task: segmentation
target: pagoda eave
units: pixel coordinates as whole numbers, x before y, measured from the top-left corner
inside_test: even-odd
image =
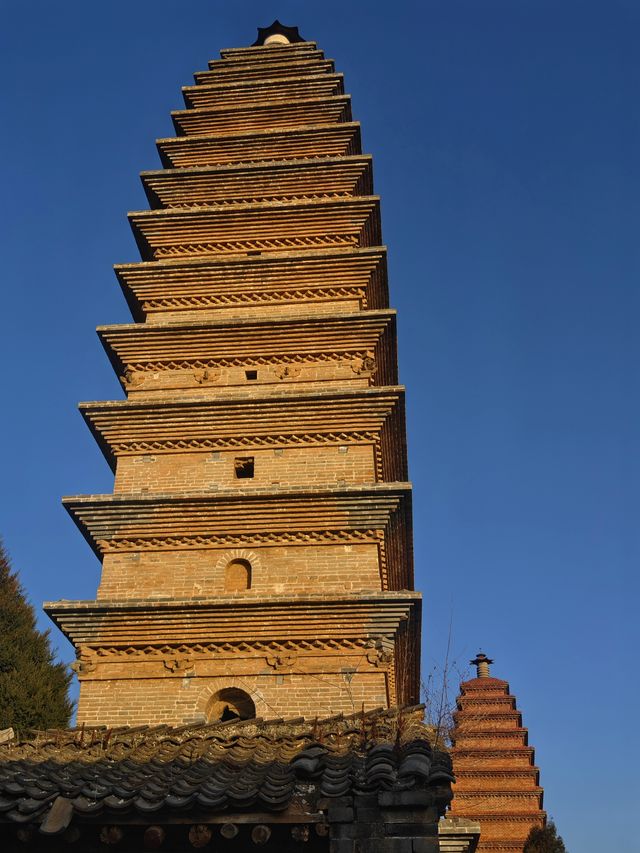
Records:
[[[284,45],[276,44],[272,44],[268,46],[255,46],[228,48],[224,48],[219,51],[222,58],[240,62],[246,60],[251,60],[258,58],[265,61],[269,61],[283,55],[289,56],[308,53],[317,51],[317,42],[313,41],[300,41]],[[321,51],[317,52],[321,55],[323,55]]]
[[[271,300],[297,304],[307,294],[308,300],[316,296],[336,300],[346,294],[365,302],[368,309],[377,309],[387,304],[386,246],[343,249],[339,248],[263,254],[259,257],[245,256],[212,256],[116,265],[114,269],[135,320],[143,321],[149,312],[188,311],[204,307],[249,307]],[[285,275],[287,284],[283,285]]]
[[[331,638],[380,637],[396,634],[401,624],[408,621],[414,610],[419,620],[421,596],[416,592],[400,591],[396,592],[302,595],[230,596],[213,598],[165,599],[160,598],[128,600],[116,599],[44,602],[44,610],[74,645],[103,643],[131,645],[140,642],[154,645],[173,642],[278,639],[304,639],[315,636]]]
[[[187,255],[257,254],[264,252],[339,246],[348,247],[381,245],[379,196],[364,196],[350,198],[308,199],[225,205],[205,205],[192,208],[173,208],[129,212],[128,218],[143,260],[148,260]]]
[[[400,435],[404,420],[401,416],[404,393],[402,386],[333,391],[322,391],[293,396],[283,393],[257,397],[253,394],[226,400],[191,398],[172,400],[87,402],[79,404],[80,411],[113,469],[120,453],[144,452],[143,445],[148,444],[148,452],[159,452],[183,449],[213,449],[216,439],[229,439],[234,436],[273,436],[279,446],[304,443],[306,437],[312,444],[314,435],[334,436],[337,444],[372,440],[369,434],[374,433],[379,437],[386,424],[390,424],[394,435]],[[244,440],[243,447],[251,446],[250,441]]]
[[[245,103],[263,103],[267,100],[271,103],[278,101],[289,102],[293,99],[304,99],[328,97],[344,94],[344,78],[342,74],[334,73],[304,73],[297,76],[290,76],[279,78],[262,77],[258,80],[229,81],[217,79],[206,83],[182,87],[182,93],[187,109],[219,108],[226,104],[235,107]]]
[[[154,209],[171,208],[207,207],[222,203],[226,206],[233,204],[260,203],[372,195],[371,157],[366,154],[338,158],[292,159],[240,165],[195,166],[142,172],[141,179],[150,204]]]
[[[335,95],[312,98],[299,98],[292,101],[276,101],[271,103],[262,101],[243,103],[237,106],[227,105],[217,108],[204,108],[172,111],[171,118],[177,134],[187,136],[206,133],[227,133],[240,131],[263,130],[267,128],[287,128],[302,127],[310,125],[352,121],[351,98],[347,95]]]
[[[232,61],[227,58],[218,58],[209,60],[207,64],[207,70],[195,73],[194,78],[202,74],[213,74],[217,76],[221,76],[241,74],[243,79],[249,74],[258,70],[262,70],[267,74],[273,69],[307,67],[317,64],[325,64],[330,74],[335,70],[334,60],[326,57],[323,51],[317,49],[305,51],[292,56],[286,53],[270,52],[266,55],[254,57],[236,58]]]
[[[212,60],[209,69],[196,72],[193,74],[196,85],[200,85],[237,80],[243,81],[269,79],[279,79],[306,74],[335,74],[335,64],[333,60],[323,58],[318,54],[307,56],[292,62],[280,60],[275,62],[266,63],[254,63],[248,67],[245,63],[237,67],[221,60]]]
[[[184,135],[157,139],[156,144],[163,165],[167,167],[181,167],[185,166],[235,164],[287,159],[297,159],[355,155],[361,153],[361,134],[359,122],[346,121],[339,123],[316,123],[301,127],[266,128],[247,130],[239,129],[226,134],[209,133]]]
[[[395,339],[395,311],[368,311],[355,314],[342,314],[330,317],[314,314],[269,317],[262,321],[252,318],[246,318],[204,323],[149,324],[142,326],[135,324],[98,327],[97,332],[115,370],[120,377],[129,368],[145,370],[145,365],[191,366],[233,358],[238,364],[257,359],[276,359],[284,363],[290,357],[315,359],[324,353],[328,357],[346,357],[350,353],[378,353],[381,359],[376,378],[377,385],[396,385],[397,374],[385,350],[392,346]]]
[[[171,493],[126,493],[63,497],[62,503],[99,559],[106,551],[123,550],[158,549],[162,550],[217,547],[238,538],[252,544],[274,545],[279,538],[293,545],[319,541],[331,544],[378,541],[381,536],[392,536],[397,546],[392,553],[394,586],[412,583],[411,524],[411,486],[407,483],[380,483],[334,489],[308,487],[305,491],[286,487]]]

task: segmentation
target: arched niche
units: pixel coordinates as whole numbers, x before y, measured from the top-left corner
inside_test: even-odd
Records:
[[[255,705],[249,694],[238,688],[231,687],[219,690],[212,696],[207,709],[207,718],[209,722],[226,721],[236,719],[244,720],[256,717]]]
[[[224,588],[225,592],[238,592],[247,590],[251,588],[251,565],[248,560],[236,558],[232,560],[226,565],[224,573]]]

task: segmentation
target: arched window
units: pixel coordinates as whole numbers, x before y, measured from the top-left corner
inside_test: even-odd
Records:
[[[251,565],[248,560],[240,559],[234,559],[225,566],[224,588],[226,592],[232,592],[248,590],[251,586]]]
[[[242,720],[254,718],[256,716],[254,703],[249,694],[237,688],[225,688],[216,692],[211,699],[207,711],[207,719],[211,722],[224,722],[229,720],[238,719]]]

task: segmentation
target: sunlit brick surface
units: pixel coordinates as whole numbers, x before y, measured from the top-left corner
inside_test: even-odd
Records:
[[[478,821],[481,829],[478,851],[495,851],[501,853],[522,853],[525,841],[532,827],[542,825],[546,817],[542,808],[544,791],[539,785],[539,772],[534,763],[534,749],[528,745],[528,730],[522,727],[522,718],[507,682],[490,676],[476,678],[462,683],[453,733],[454,745],[452,752],[456,781],[450,816]]]

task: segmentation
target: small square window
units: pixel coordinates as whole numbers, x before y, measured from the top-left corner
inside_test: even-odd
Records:
[[[254,477],[254,457],[235,457],[234,464],[235,475],[237,479],[249,479]]]
[[[246,370],[245,372],[245,376],[247,380],[252,381],[257,380],[258,374],[257,370]]]

